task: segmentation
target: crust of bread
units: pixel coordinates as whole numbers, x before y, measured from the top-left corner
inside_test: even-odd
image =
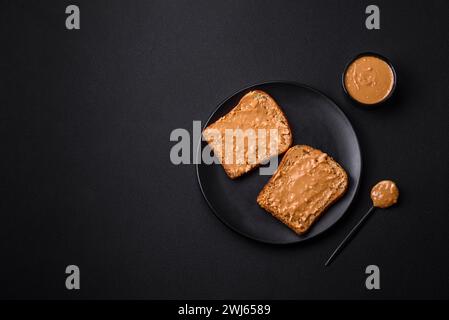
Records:
[[[333,204],[345,194],[349,184],[347,173],[334,159],[321,151],[305,145],[296,145],[287,151],[274,174],[258,195],[257,200],[259,205],[298,234],[303,234],[307,232],[315,221]]]
[[[283,153],[288,150],[292,143],[292,133],[286,117],[281,108],[271,96],[265,92],[260,90],[253,90],[244,95],[236,106],[228,113],[207,127],[203,132],[203,136],[213,150],[215,155],[222,165],[227,175],[232,179],[239,177],[257,167],[262,163],[272,157]],[[249,161],[248,150],[248,135],[244,134],[246,141],[244,148],[245,160],[237,163],[226,163],[225,158],[224,145],[225,129],[242,129],[244,133],[248,129],[252,129],[258,137],[258,129],[266,129],[268,138],[270,129],[277,129],[279,142],[277,148],[272,152],[267,148],[265,157],[256,156],[256,161]],[[218,140],[212,133],[213,128],[220,132],[221,136]],[[258,146],[256,145],[251,151],[258,153]],[[234,149],[234,158],[236,153]]]

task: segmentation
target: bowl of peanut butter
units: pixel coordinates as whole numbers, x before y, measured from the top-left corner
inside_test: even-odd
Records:
[[[394,68],[388,59],[376,53],[366,52],[358,55],[347,64],[342,75],[342,85],[345,92],[352,100],[361,105],[368,106],[376,106],[381,104],[388,100],[392,95],[395,89],[397,80],[396,73]]]

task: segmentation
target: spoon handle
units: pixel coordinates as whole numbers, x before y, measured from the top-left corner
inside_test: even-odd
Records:
[[[343,240],[333,252],[326,262],[325,261],[325,266],[328,266],[338,254],[349,242],[356,233],[371,214],[374,210],[375,206],[372,206],[358,222],[351,230]]]

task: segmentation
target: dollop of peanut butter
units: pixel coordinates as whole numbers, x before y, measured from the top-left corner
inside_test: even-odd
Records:
[[[371,198],[375,207],[386,208],[391,206],[397,203],[399,195],[399,190],[397,186],[394,181],[388,180],[383,180],[378,183],[372,188],[371,193]]]

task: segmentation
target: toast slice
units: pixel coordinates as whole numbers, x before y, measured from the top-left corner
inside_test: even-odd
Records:
[[[348,177],[346,172],[338,163],[325,153],[306,145],[296,145],[288,150],[281,161],[277,170],[257,197],[258,204],[298,234],[302,234],[308,231],[311,226],[324,212],[328,208],[346,192],[348,185]]]
[[[206,128],[203,132],[203,136],[213,150],[215,155],[222,165],[227,175],[232,179],[236,178],[257,167],[271,157],[278,155],[288,150],[292,143],[292,133],[286,118],[282,110],[272,97],[265,92],[259,90],[255,90],[247,93],[231,111]]]

